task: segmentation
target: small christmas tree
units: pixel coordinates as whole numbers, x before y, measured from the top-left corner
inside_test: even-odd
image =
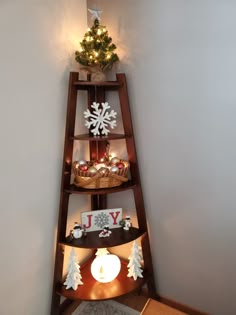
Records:
[[[142,256],[140,248],[137,243],[138,242],[134,241],[133,244],[131,251],[131,255],[128,257],[129,261],[128,268],[128,277],[133,277],[134,280],[137,280],[138,277],[143,278],[142,272],[144,271],[141,268],[141,264]]]
[[[84,283],[81,281],[82,277],[80,271],[80,266],[77,261],[77,256],[75,252],[74,248],[72,248],[69,259],[68,268],[68,273],[66,279],[66,280],[64,283],[65,286],[66,284],[66,289],[72,288],[77,291],[78,285],[82,285]]]
[[[106,27],[100,24],[99,19],[100,21],[100,15],[101,11],[95,10],[88,10],[92,13],[94,19],[93,26],[87,30],[87,31],[84,35],[84,39],[80,42],[81,48],[80,50],[75,52],[75,57],[76,61],[85,67],[95,67],[103,71],[111,67],[112,67],[113,63],[119,60],[118,55],[114,52],[116,48],[116,45],[112,43],[112,38],[108,34]]]

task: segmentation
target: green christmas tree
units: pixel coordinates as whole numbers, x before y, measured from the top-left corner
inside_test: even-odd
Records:
[[[119,60],[118,55],[114,52],[116,48],[116,45],[112,43],[112,38],[108,34],[108,30],[107,32],[106,26],[100,25],[99,19],[95,17],[92,27],[88,29],[84,35],[84,39],[80,42],[81,48],[80,50],[75,52],[75,57],[76,61],[85,67],[96,67],[103,71],[107,70],[107,69],[111,68],[114,63]]]

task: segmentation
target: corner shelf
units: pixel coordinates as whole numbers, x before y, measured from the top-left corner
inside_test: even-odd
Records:
[[[110,188],[92,189],[86,189],[78,187],[74,185],[73,184],[68,187],[70,188],[66,188],[65,191],[67,193],[72,194],[76,194],[95,195],[104,195],[119,192],[131,189],[132,189],[137,185],[131,180],[128,181],[128,182],[121,185],[121,186]]]
[[[58,294],[62,296],[71,300],[82,300],[93,301],[111,299],[134,291],[142,287],[145,282],[146,278],[145,273],[143,278],[138,278],[136,281],[131,278],[127,277],[128,270],[127,269],[127,262],[121,260],[121,270],[119,274],[116,279],[108,283],[101,283],[97,281],[92,277],[90,269],[93,258],[91,258],[81,267],[81,271],[82,279],[85,280],[83,285],[79,286],[77,290],[70,289],[66,290],[64,285],[61,284],[57,285],[56,290]]]
[[[51,315],[58,315],[62,314],[69,309],[73,300],[88,300],[90,301],[110,299],[126,294],[139,289],[145,284],[147,285],[148,297],[156,298],[156,292],[146,216],[138,164],[129,101],[128,92],[125,74],[116,74],[116,81],[96,82],[79,80],[79,73],[75,72],[71,72],[69,81],[64,150],[61,184],[56,253],[54,275],[51,310]],[[109,283],[100,283],[93,278],[90,269],[93,258],[89,258],[86,263],[81,266],[81,274],[84,284],[78,287],[76,291],[72,289],[66,290],[63,284],[63,268],[65,261],[65,246],[93,249],[98,248],[108,248],[123,245],[140,238],[143,257],[143,278],[138,278],[136,281],[132,278],[127,277],[128,271],[126,261],[121,261],[121,270],[116,279]],[[125,231],[121,228],[112,229],[112,234],[107,238],[98,238],[99,231],[93,232],[88,232],[86,237],[76,240],[72,240],[66,235],[70,198],[72,194],[85,195],[89,196],[91,211],[105,209],[107,208],[107,195],[132,189],[135,205],[137,224],[138,228],[131,227],[129,231]],[[131,179],[119,186],[110,188],[90,189],[79,188],[70,182],[73,177],[71,173],[73,156],[74,144],[76,140],[89,141],[89,152],[90,160],[98,160],[104,157],[108,140],[124,140],[130,166],[129,175]],[[114,91],[118,94],[121,114],[121,119],[123,126],[123,133],[111,133],[107,136],[94,137],[91,133],[91,129],[87,134],[75,134],[76,115],[78,98],[78,91],[84,91],[87,96],[87,103],[89,110],[93,102],[104,103],[107,98],[107,92]],[[122,209],[123,200],[119,197],[119,202]],[[67,299],[63,303],[61,300],[61,295]]]
[[[84,134],[76,135],[70,139],[74,140],[91,141],[91,142],[96,141],[103,141],[116,140],[125,139],[130,137],[129,135],[121,134],[111,133],[107,136],[95,136],[88,134]]]
[[[73,82],[73,86],[74,86],[79,90],[90,90],[88,89],[99,87],[106,88],[106,90],[116,90],[120,88],[121,87],[121,83],[117,81],[101,81],[103,82],[97,81],[89,81],[79,80]]]
[[[111,229],[112,233],[109,237],[105,238],[99,238],[98,234],[102,231],[97,231],[89,232],[88,231],[87,236],[83,237],[80,239],[76,239],[70,240],[70,236],[66,237],[66,240],[60,243],[69,246],[81,248],[105,248],[117,246],[133,241],[143,235],[146,232],[142,232],[140,229],[132,227],[131,227],[129,231],[125,231],[120,227],[121,228],[117,228]]]

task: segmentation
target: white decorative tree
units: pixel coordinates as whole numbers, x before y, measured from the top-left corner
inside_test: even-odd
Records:
[[[143,278],[141,264],[142,256],[141,249],[138,245],[136,241],[134,241],[132,247],[130,256],[128,257],[129,261],[128,266],[128,273],[127,277],[133,277],[134,280],[137,280],[138,277]]]
[[[74,248],[72,248],[70,254],[68,266],[68,273],[66,279],[66,280],[64,283],[65,286],[66,284],[66,289],[73,288],[73,290],[77,290],[78,286],[83,284],[82,280],[81,280],[82,278],[80,270],[80,266],[78,263],[77,256],[75,251]]]

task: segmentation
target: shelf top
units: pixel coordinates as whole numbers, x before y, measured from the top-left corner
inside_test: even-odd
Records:
[[[71,137],[75,140],[80,140],[97,141],[102,141],[115,140],[124,139],[129,137],[128,135],[122,134],[111,133],[107,136],[95,136],[88,134],[82,134],[76,135],[73,137]]]
[[[102,231],[98,231],[88,232],[86,236],[85,236],[80,239],[76,239],[70,240],[69,236],[67,237],[65,242],[62,242],[62,244],[75,247],[84,248],[105,248],[117,246],[133,241],[144,234],[142,231],[137,228],[132,227],[127,231],[123,230],[121,226],[120,228],[117,228],[111,229],[112,232],[110,236],[105,238],[99,238],[99,233]]]
[[[129,181],[119,186],[110,188],[91,189],[89,189],[81,188],[74,185],[73,184],[68,187],[70,188],[65,189],[65,192],[71,194],[78,194],[97,195],[102,195],[114,193],[131,189],[132,189],[137,185],[131,180],[129,180]]]
[[[105,86],[118,87],[120,86],[120,82],[116,81],[89,81],[83,80],[79,80],[74,82],[74,85],[79,86]]]
[[[93,81],[77,80],[79,81],[74,81],[73,84],[78,90],[88,90],[92,88],[102,88],[106,90],[118,90],[121,86],[123,84],[118,81]]]
[[[145,273],[143,278],[139,278],[135,281],[131,276],[131,278],[127,277],[128,270],[127,267],[127,262],[121,261],[121,270],[119,274],[116,279],[108,283],[101,283],[97,281],[92,277],[90,269],[93,258],[83,265],[81,268],[82,282],[83,280],[84,284],[79,286],[77,290],[70,289],[66,290],[64,285],[57,285],[57,293],[71,300],[102,300],[111,299],[134,291],[140,288],[145,282]]]

